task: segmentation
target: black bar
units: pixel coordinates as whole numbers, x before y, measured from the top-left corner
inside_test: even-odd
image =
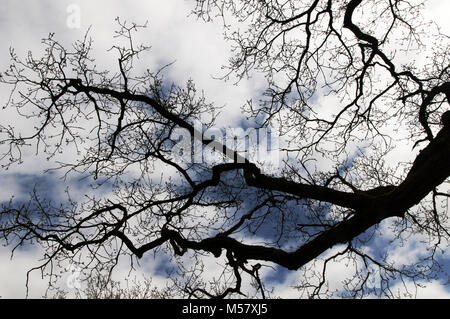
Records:
[[[401,311],[403,317],[408,313],[415,313],[420,310],[429,309],[430,312],[438,313],[439,308],[447,311],[450,304],[450,300],[383,300],[377,299],[373,300],[343,300],[339,299],[323,300],[295,300],[291,299],[265,300],[254,299],[226,300],[187,300],[183,299],[169,300],[94,300],[50,299],[43,300],[33,299],[24,300],[16,299],[0,299],[0,306],[3,310],[4,318],[8,317],[9,310],[15,315],[28,313],[41,316],[63,318],[67,316],[83,319],[97,314],[104,318],[114,317],[123,319],[158,318],[168,319],[172,318],[183,319],[228,318],[309,318],[313,316],[331,314],[330,318],[338,318],[342,316],[360,318],[369,314],[384,317],[388,314],[394,314],[390,311]]]

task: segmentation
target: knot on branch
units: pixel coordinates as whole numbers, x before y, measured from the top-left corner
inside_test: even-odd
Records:
[[[70,79],[69,82],[69,86],[81,86],[82,84],[82,80],[78,78],[74,79]]]
[[[216,258],[220,257],[222,252],[222,248],[218,245],[217,240],[214,238],[207,238],[202,241],[202,245],[204,250],[211,252]]]
[[[450,111],[446,111],[446,112],[442,114],[441,119],[441,124],[445,127],[450,127]]]
[[[248,185],[252,185],[255,181],[260,175],[261,174],[261,170],[253,163],[246,163],[244,169],[243,168],[244,173],[244,177]]]

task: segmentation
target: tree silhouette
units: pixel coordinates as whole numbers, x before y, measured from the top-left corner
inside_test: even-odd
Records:
[[[118,21],[117,41],[122,43],[111,47],[118,57],[117,70],[98,70],[91,53],[92,41],[88,35],[70,48],[63,47],[51,34],[44,42],[46,49],[41,59],[30,54],[23,60],[11,51],[12,65],[2,76],[0,82],[14,86],[6,109],[35,122],[34,132],[28,135],[11,126],[1,128],[4,168],[21,163],[23,149],[32,146],[49,157],[66,176],[90,176],[97,181],[93,187],[112,186],[112,192],[100,199],[86,194],[86,201],[76,202],[69,197],[66,202],[56,205],[34,192],[27,203],[4,202],[0,217],[0,232],[5,240],[17,246],[37,242],[45,248],[46,254],[40,269],[51,269],[55,263],[82,258],[88,260],[79,266],[90,272],[111,272],[122,254],[138,259],[152,252],[164,252],[177,268],[171,274],[171,289],[185,297],[224,297],[236,295],[270,297],[270,289],[261,275],[267,265],[302,271],[296,287],[302,296],[315,297],[333,296],[336,292],[327,288],[327,271],[331,262],[346,262],[357,270],[351,277],[343,279],[342,295],[355,297],[373,295],[393,297],[392,285],[403,280],[421,281],[435,278],[441,270],[437,253],[448,246],[448,185],[450,173],[449,78],[448,38],[440,33],[432,34],[433,26],[421,22],[422,5],[400,0],[363,0],[265,1],[197,0],[194,13],[205,20],[222,18],[225,26],[225,37],[233,43],[233,55],[225,79],[233,75],[239,80],[257,71],[267,76],[267,87],[259,102],[245,104],[246,115],[261,129],[271,127],[272,140],[279,136],[279,162],[274,168],[244,155],[223,141],[201,134],[214,126],[218,108],[197,91],[191,80],[185,86],[169,85],[163,79],[163,70],[140,72],[135,66],[136,60],[151,48],[133,42],[133,33],[144,26]],[[390,256],[394,247],[407,243],[411,236],[419,236],[428,246],[418,262],[400,265]],[[188,142],[222,156],[222,161],[193,161],[189,151],[182,156],[173,150],[180,142],[180,130],[188,132]],[[410,163],[398,162],[393,155],[399,146],[407,144],[423,150]],[[205,259],[213,256],[222,270],[222,276],[209,281]],[[378,250],[368,248],[387,228],[392,234],[389,243]],[[77,150],[72,162],[58,162],[58,154],[69,148]],[[423,60],[411,58],[427,50],[431,52]],[[377,277],[378,285],[369,285]]]

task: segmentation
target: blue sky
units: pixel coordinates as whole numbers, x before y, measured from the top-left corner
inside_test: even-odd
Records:
[[[226,64],[230,55],[230,44],[223,40],[221,23],[204,23],[188,15],[193,6],[191,1],[176,0],[160,1],[128,1],[108,0],[84,1],[30,0],[3,0],[0,9],[0,27],[2,38],[2,46],[0,52],[0,68],[2,72],[9,64],[8,46],[14,47],[19,55],[24,56],[29,49],[38,54],[42,48],[39,40],[54,31],[56,38],[67,45],[83,36],[88,27],[92,26],[91,33],[97,53],[103,52],[113,44],[114,17],[119,16],[124,20],[142,23],[148,20],[149,28],[139,35],[139,40],[151,44],[151,54],[141,60],[142,67],[154,68],[175,61],[174,65],[167,70],[167,76],[176,83],[182,84],[192,77],[198,88],[204,90],[206,97],[217,105],[225,106],[218,120],[224,126],[248,128],[240,109],[248,99],[257,99],[265,85],[263,77],[256,74],[252,79],[244,79],[235,86],[233,81],[223,82],[212,78],[223,74],[220,67]],[[25,200],[35,184],[41,191],[42,195],[56,202],[65,200],[65,186],[70,185],[74,198],[82,198],[86,180],[69,179],[65,184],[57,173],[43,174],[43,170],[52,167],[42,156],[36,156],[32,150],[26,152],[24,164],[10,168],[10,170],[1,172],[0,201],[5,202],[12,196],[19,200]],[[0,247],[0,295],[4,298],[25,298],[25,272],[37,263],[43,251],[36,247],[17,251],[15,259],[9,260],[10,247]],[[300,272],[289,272],[279,267],[265,270],[266,278],[273,287],[276,294],[283,297],[297,297],[296,292],[293,288]],[[164,286],[165,279],[164,266],[168,261],[166,256],[155,256],[151,255],[142,260],[138,273],[153,276],[153,284]],[[425,14],[442,26],[444,33],[450,34],[450,25],[447,14],[450,10],[450,3],[445,0],[431,0]],[[450,298],[450,290],[443,285],[447,278],[441,277],[417,293],[419,297],[433,297]],[[44,294],[46,283],[38,274],[33,274],[30,289],[30,297],[39,298]],[[347,271],[342,264],[336,263],[331,266],[331,286],[338,286],[339,274]],[[26,124],[15,120],[14,114],[2,114],[1,123],[11,123],[15,126],[26,128]],[[80,28],[68,24],[68,20],[74,12],[71,8],[80,8]],[[416,245],[399,249],[399,254],[414,256],[418,254]],[[115,58],[101,55],[100,64],[106,68],[115,65]],[[116,271],[117,278],[123,278],[128,272],[128,265],[125,261]],[[4,104],[8,96],[8,89],[0,86],[0,105]],[[258,234],[262,239],[273,236],[269,227],[262,228]],[[442,257],[448,270],[450,263],[448,253]],[[399,159],[411,154],[404,151],[397,154]],[[213,267],[215,261],[208,259],[205,263]],[[60,157],[69,157],[73,154],[68,152]],[[374,241],[373,246],[386,244]],[[100,194],[108,189],[99,189]]]

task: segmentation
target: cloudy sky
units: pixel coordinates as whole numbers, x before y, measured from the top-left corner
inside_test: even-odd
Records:
[[[151,53],[145,60],[151,70],[165,64],[175,62],[168,72],[170,79],[176,83],[183,83],[190,78],[194,80],[197,87],[203,89],[206,96],[217,105],[225,106],[226,111],[221,114],[220,120],[223,125],[237,125],[242,118],[240,107],[249,99],[256,98],[264,85],[263,79],[256,76],[250,80],[244,80],[234,86],[233,81],[225,82],[213,79],[224,74],[220,67],[228,62],[230,51],[229,43],[223,41],[220,20],[216,23],[206,23],[188,15],[193,6],[192,1],[180,0],[144,0],[122,1],[113,0],[77,1],[53,0],[3,0],[0,9],[0,30],[2,42],[0,49],[0,69],[5,70],[9,64],[9,47],[14,47],[19,55],[23,56],[30,50],[39,54],[42,48],[41,39],[53,31],[57,39],[67,45],[82,37],[90,26],[96,52],[103,52],[114,44],[113,31],[116,25],[114,19],[119,16],[124,20],[140,23],[148,21],[149,27],[137,40],[148,43],[152,46]],[[30,190],[29,185],[36,183],[45,187],[47,192],[56,198],[63,196],[63,189],[59,189],[50,176],[42,176],[40,172],[46,167],[45,162],[30,156],[23,166],[12,168],[9,172],[0,172],[0,201],[7,201],[12,195],[16,198],[25,197]],[[25,283],[27,270],[37,265],[43,253],[36,248],[30,247],[16,252],[14,258],[10,260],[11,248],[1,246],[0,251],[0,296],[4,298],[25,298]],[[430,0],[425,15],[439,24],[442,28],[443,33],[450,34],[450,23],[447,16],[450,11],[450,2],[446,0]],[[278,276],[274,282],[275,292],[282,297],[295,297],[297,292],[289,287],[295,285],[296,272],[282,274],[268,274],[268,276]],[[443,285],[445,279],[433,282],[416,293],[418,297],[431,297],[450,298],[450,290]],[[138,270],[153,277],[153,284],[162,285],[164,281],[164,275],[159,269],[164,260],[149,260]],[[39,298],[44,294],[46,283],[37,272],[31,277],[29,297]],[[416,245],[404,247],[398,251],[399,258],[406,256],[413,258],[421,253]],[[15,121],[13,116],[2,113],[1,118],[2,123],[8,122],[13,125],[22,125]],[[331,268],[336,278],[347,270],[337,263]],[[8,88],[0,87],[0,105],[4,104],[8,96]],[[98,62],[106,66],[113,65],[114,59],[105,55]],[[123,263],[123,267],[117,270],[117,276],[126,275],[128,270],[127,263]]]

